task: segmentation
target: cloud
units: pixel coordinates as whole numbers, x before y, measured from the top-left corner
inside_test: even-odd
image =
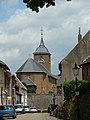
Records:
[[[20,53],[19,49],[15,48],[17,49],[0,49],[0,59],[4,61],[9,61],[10,60],[11,61],[17,59],[19,56],[20,58]]]
[[[21,9],[21,6],[25,6],[18,0],[8,0],[3,0],[2,6],[6,1],[7,3],[3,9],[4,11],[3,18],[3,22],[0,22],[0,57],[11,67],[12,71],[16,71],[20,66],[29,56],[30,53],[32,57],[33,53],[39,45],[40,43],[41,38],[40,33],[41,26],[43,26],[43,30],[44,30],[43,34],[45,46],[46,46],[52,55],[52,69],[53,73],[58,73],[58,65],[59,61],[63,59],[73,47],[77,44],[78,28],[81,27],[81,33],[84,35],[90,28],[90,10],[89,5],[90,1],[88,0],[84,0],[80,1],[76,0],[72,0],[71,2],[62,1],[58,0],[56,2],[56,6],[54,7],[45,8],[41,9],[39,13],[32,12],[31,10],[27,8],[25,9]],[[16,7],[21,3],[20,8]],[[2,18],[2,16],[0,13],[0,18]],[[4,20],[5,15],[7,19]],[[9,17],[6,16],[8,15]]]

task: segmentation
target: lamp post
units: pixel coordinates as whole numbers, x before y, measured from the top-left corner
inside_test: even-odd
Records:
[[[78,81],[77,77],[79,74],[79,66],[78,68],[76,63],[75,62],[75,67],[73,68],[73,72],[75,77],[76,83],[76,108],[77,116],[77,120],[80,120],[80,114],[79,101],[79,94],[78,85]]]

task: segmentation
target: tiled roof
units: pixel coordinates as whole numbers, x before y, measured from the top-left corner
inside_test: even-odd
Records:
[[[36,85],[30,78],[26,78],[21,81],[27,84],[27,85],[31,85],[32,87],[32,85],[36,86]]]
[[[19,79],[17,77],[16,82],[16,86],[18,86],[23,89],[27,91],[27,89]]]
[[[25,63],[18,69],[16,73],[26,73],[24,72],[28,73],[26,72],[33,72],[31,73],[35,72],[34,73],[38,72],[39,73],[46,73],[50,76],[56,78],[53,74],[52,76],[52,73],[51,73],[42,65],[36,61],[31,58],[30,58],[28,59],[27,59]]]
[[[38,62],[34,60],[29,58],[30,59],[27,59],[25,63],[18,69],[16,73],[21,72],[46,72],[42,70],[42,68],[41,64],[38,64]]]

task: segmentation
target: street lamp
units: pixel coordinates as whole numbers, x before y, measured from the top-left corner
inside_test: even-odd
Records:
[[[79,101],[79,94],[78,85],[78,81],[77,77],[79,74],[79,66],[78,68],[76,63],[75,62],[75,67],[73,68],[73,72],[75,77],[76,83],[76,103],[77,109],[76,107],[77,116],[77,120],[80,120],[80,114]]]

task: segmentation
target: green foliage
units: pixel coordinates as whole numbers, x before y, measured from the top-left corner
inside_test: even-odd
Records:
[[[75,101],[73,100],[68,100],[70,101],[65,101],[61,108],[60,109],[60,114],[59,118],[61,119],[62,118],[65,120],[70,120],[71,115],[73,114],[74,110]]]
[[[42,9],[45,5],[47,9],[48,7],[52,6],[55,6],[55,0],[23,0],[23,3],[25,3],[27,7],[28,9],[29,7],[32,11],[36,11],[38,13],[40,9],[41,7]],[[66,0],[68,2],[72,0]]]
[[[36,93],[36,88],[32,87],[33,88],[27,88],[27,92],[30,93]]]
[[[63,86],[64,90],[64,94],[65,100],[69,100],[73,98],[75,96],[76,86],[76,81],[74,80],[66,82],[65,82]],[[78,89],[80,94],[83,94],[90,91],[90,82],[89,82],[85,80],[78,80]]]
[[[23,0],[23,1],[26,5],[28,9],[29,7],[32,11],[36,11],[38,13],[40,8],[44,8],[42,7],[46,6],[46,8],[52,5],[53,6],[55,6],[55,0]]]
[[[90,82],[83,80],[81,81],[79,81],[79,90],[80,94],[84,94],[90,92]]]
[[[32,87],[28,86],[25,82],[22,82],[23,84],[27,89],[27,93],[36,93],[36,87]]]
[[[47,93],[52,94],[54,92],[51,90]]]
[[[75,81],[73,80],[74,81],[65,82],[63,86],[64,90],[64,94],[65,100],[67,100],[72,99],[75,94],[76,87],[75,86]]]
[[[64,90],[64,94],[65,100],[63,104],[60,109],[61,111],[60,110],[60,114],[59,118],[63,118],[65,120],[76,120],[76,110],[75,112],[76,107],[74,106],[76,106],[75,102],[76,104],[75,99],[76,85],[76,81],[74,80],[66,82],[65,82],[63,86]],[[85,80],[78,80],[78,88],[80,95],[79,94],[80,102],[80,112],[82,115],[80,116],[83,116],[82,119],[83,120],[89,120],[90,118],[87,119],[88,116],[89,114],[87,116],[88,109],[89,107],[88,106],[90,103],[89,104],[90,99],[90,97],[88,101],[88,94],[90,94],[90,82],[89,82]],[[82,98],[82,96],[86,96],[86,98]],[[83,119],[85,117],[86,119]]]

